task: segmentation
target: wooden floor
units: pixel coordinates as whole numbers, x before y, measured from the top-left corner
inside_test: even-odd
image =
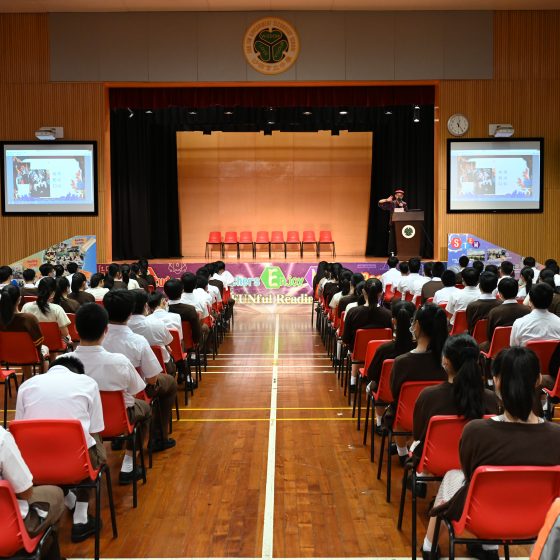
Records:
[[[146,486],[139,485],[139,508],[132,509],[131,487],[115,486],[119,538],[112,540],[107,508],[103,509],[102,558],[271,558],[410,557],[410,510],[408,504],[402,533],[396,530],[401,471],[396,462],[392,504],[385,503],[385,481],[377,481],[367,447],[362,446],[362,433],[357,430],[316,331],[311,326],[309,306],[292,306],[279,314],[273,308],[257,310],[236,305],[235,326],[220,348],[220,355],[210,365],[188,408],[181,407],[181,420],[172,426],[178,447],[155,457]],[[90,558],[93,554],[93,539],[78,545],[69,543],[71,516],[67,514],[60,532],[62,554],[70,558]],[[419,543],[423,537],[428,500],[419,502]],[[108,449],[113,480],[117,481],[121,455]],[[277,422],[270,423],[271,414],[277,416]],[[270,403],[277,398],[276,409]]]

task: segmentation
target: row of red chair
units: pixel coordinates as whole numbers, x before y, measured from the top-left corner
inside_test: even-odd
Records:
[[[270,235],[267,231],[258,231],[254,240],[252,232],[248,231],[241,231],[238,237],[237,232],[231,231],[226,232],[222,238],[222,232],[216,231],[210,232],[206,246],[205,257],[208,258],[213,247],[217,247],[224,258],[226,249],[234,246],[237,251],[237,258],[240,259],[240,248],[247,247],[251,248],[253,258],[256,258],[256,251],[259,246],[268,246],[268,255],[271,259],[271,249],[272,245],[283,245],[285,258],[287,257],[287,252],[288,246],[296,247],[302,259],[305,247],[311,245],[314,249],[316,257],[320,257],[321,245],[330,245],[333,258],[336,256],[335,245],[331,231],[320,231],[319,238],[317,239],[314,231],[308,230],[303,232],[303,235],[301,239],[298,231],[288,231],[285,239],[282,231],[272,231]]]

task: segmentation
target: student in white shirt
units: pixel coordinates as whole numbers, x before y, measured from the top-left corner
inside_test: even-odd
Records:
[[[228,271],[226,269],[225,263],[222,261],[216,261],[214,264],[217,270],[217,271],[213,276],[223,282],[225,288],[231,290],[233,286],[235,280],[232,274]]]
[[[353,273],[347,269],[343,269],[340,273],[338,283],[339,286],[338,291],[333,294],[330,300],[329,304],[329,308],[334,310],[338,310],[339,303],[342,297],[350,294],[351,281]]]
[[[208,266],[212,267],[212,265],[208,265],[198,269],[196,273],[197,277],[201,276],[205,277],[207,282],[206,289],[208,293],[212,299],[212,304],[217,303],[222,301],[222,298],[219,287],[210,284],[210,272]]]
[[[523,266],[532,268],[534,273],[533,282],[537,282],[540,272],[540,271],[536,266],[536,262],[535,258],[531,256],[528,256],[523,259]]]
[[[168,437],[168,429],[170,416],[177,394],[177,383],[172,376],[162,372],[162,369],[146,338],[133,332],[127,324],[135,305],[135,292],[122,289],[108,292],[103,299],[104,306],[109,316],[109,322],[108,331],[102,343],[103,347],[110,352],[119,353],[125,355],[147,383],[146,392],[150,398],[157,395],[157,402],[160,409],[160,414],[155,414],[154,426],[156,433],[156,440],[152,451],[163,451],[175,446],[175,440]]]
[[[176,329],[179,333],[180,340],[183,340],[182,327],[182,321],[181,317],[178,313],[170,312],[168,301],[162,292],[157,291],[149,295],[148,300],[148,306],[150,314],[148,315],[147,320],[149,321],[154,319],[163,322],[168,329]]]
[[[106,454],[99,434],[104,428],[103,414],[98,385],[94,380],[84,374],[83,364],[75,357],[62,356],[53,362],[47,373],[34,376],[24,382],[18,389],[15,420],[30,419],[77,419],[81,423],[89,450],[90,459],[94,469],[106,462]],[[93,516],[88,515],[88,503],[91,493],[91,489],[78,489],[75,494],[71,492],[65,497],[65,502],[69,509],[74,508],[71,536],[72,542],[81,542],[95,533],[95,521]]]
[[[421,261],[418,257],[414,257],[408,260],[409,273],[406,290],[402,294],[402,299],[405,299],[406,293],[411,293],[416,296],[420,296],[422,287],[426,283],[430,280],[430,276],[424,276],[420,275]],[[426,266],[430,263],[426,263]]]
[[[129,264],[123,264],[120,268],[121,280],[129,290],[137,290],[141,288],[137,280],[131,276],[131,270]]]
[[[134,397],[146,388],[146,384],[127,357],[122,354],[108,352],[102,345],[103,340],[108,330],[108,314],[104,308],[94,303],[87,303],[80,307],[76,314],[76,328],[80,336],[80,343],[75,352],[65,355],[76,357],[83,363],[86,375],[94,379],[98,385],[100,391],[123,391],[125,403],[128,410],[128,415],[131,422],[146,422],[144,429],[144,436],[149,434],[149,420],[151,416],[151,406],[145,401]],[[142,478],[144,473],[139,465],[136,469],[136,473],[133,473],[132,443],[128,443],[119,475],[119,481],[120,485],[132,483],[134,476],[138,479]]]
[[[517,298],[525,298],[529,293],[534,283],[534,270],[529,267],[525,267],[520,271],[519,284],[519,288]]]
[[[37,295],[37,287],[35,281],[36,274],[34,269],[28,268],[23,271],[22,275],[24,282],[22,289],[22,295]]]
[[[78,272],[79,268],[78,264],[74,262],[67,263],[66,270],[68,274],[67,273],[67,278],[70,285],[72,284],[72,280],[73,276],[76,272]]]
[[[53,265],[49,263],[43,263],[43,264],[39,266],[39,271],[41,275],[41,277],[45,278],[46,277],[50,277],[54,278],[55,276],[55,270]]]
[[[381,275],[381,280],[384,292],[387,285],[391,285],[393,290],[398,284],[401,278],[401,272],[397,267],[399,263],[399,258],[392,256],[387,259],[387,264],[389,269]]]
[[[104,287],[104,275],[101,273],[96,273],[91,276],[90,283],[90,287],[84,291],[92,295],[93,295],[96,300],[102,300],[104,296],[110,289]]]
[[[182,275],[181,280],[183,284],[183,292],[181,296],[181,303],[184,303],[195,306],[200,319],[204,319],[209,316],[207,305],[201,301],[198,297],[193,294],[197,284],[197,279],[195,275],[189,272],[187,272]]]
[[[214,302],[214,298],[213,297],[208,290],[208,278],[203,275],[196,275],[197,284],[197,288],[193,291],[193,295],[196,297],[208,307],[211,308]]]
[[[447,303],[451,297],[461,291],[461,290],[456,287],[456,274],[451,270],[447,270],[442,273],[441,280],[444,287],[440,290],[436,291],[433,297],[433,304]]]
[[[461,274],[465,288],[450,296],[446,308],[446,312],[451,316],[450,323],[452,326],[454,323],[456,311],[465,310],[470,302],[479,299],[481,295],[478,286],[478,282],[480,274],[479,271],[472,267],[468,267],[463,270]]]
[[[401,275],[397,285],[392,288],[392,292],[398,291],[402,295],[408,291],[409,283],[409,267],[408,262],[399,262],[399,271]]]

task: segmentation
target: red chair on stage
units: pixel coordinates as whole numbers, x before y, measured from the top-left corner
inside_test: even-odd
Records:
[[[527,342],[526,347],[536,353],[539,359],[540,367],[540,372],[542,375],[546,375],[550,374],[549,367],[551,358],[554,352],[560,343],[560,340],[534,340]]]
[[[212,249],[212,247],[218,246],[221,255],[223,256],[222,237],[221,232],[217,231],[211,231],[209,235],[207,242],[206,241],[205,258],[208,259]]]
[[[254,256],[256,256],[257,249],[259,245],[263,245],[268,246],[268,252],[269,260],[271,257],[271,241],[269,235],[267,231],[257,231],[256,238],[254,244]]]
[[[284,236],[282,231],[272,231],[271,235],[270,244],[273,245],[282,245],[284,250],[284,256],[286,259],[287,255],[286,248],[286,243],[284,239]],[[270,253],[269,256],[270,258]]]
[[[336,255],[335,247],[335,243],[332,237],[332,232],[328,230],[324,230],[319,232],[319,239],[317,243],[317,255],[320,256],[321,245],[324,244],[330,245],[332,250],[332,257],[334,258]]]
[[[255,258],[255,246],[253,240],[252,232],[248,231],[242,231],[239,236],[238,249],[238,259],[239,257],[239,251],[241,248],[241,246],[245,246],[249,245],[251,249],[251,253],[253,258]]]
[[[303,257],[303,253],[302,246],[300,239],[299,232],[295,231],[288,231],[287,234],[285,246],[285,252],[288,245],[297,245],[297,250],[300,254],[300,257]]]
[[[487,341],[487,333],[488,319],[479,319],[476,323],[473,331],[473,335],[472,335],[475,340],[479,345]]]
[[[301,245],[301,255],[303,259],[303,253],[305,249],[305,245],[310,245],[314,246],[315,254],[318,258],[319,255],[318,250],[318,245],[314,231],[306,230],[303,234]]]
[[[466,310],[459,310],[455,312],[455,317],[452,329],[450,335],[454,335],[466,332],[468,331],[468,325],[466,315]]]
[[[225,252],[228,246],[234,245],[236,249],[238,260],[240,257],[239,244],[237,232],[229,231],[225,233],[224,239],[222,243],[222,257],[225,257]]]

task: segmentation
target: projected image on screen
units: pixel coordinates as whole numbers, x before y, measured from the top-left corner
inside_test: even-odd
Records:
[[[479,212],[542,211],[541,152],[541,140],[508,140],[506,141],[449,141],[449,153],[448,212],[464,212],[468,211]]]
[[[3,213],[95,213],[95,185],[94,152],[95,148],[93,144],[17,145],[4,143],[3,172]]]

